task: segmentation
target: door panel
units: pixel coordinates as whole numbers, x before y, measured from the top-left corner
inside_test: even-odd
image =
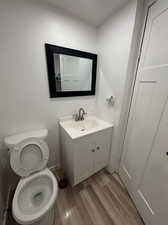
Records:
[[[168,104],[166,104],[165,110],[162,118],[158,132],[153,145],[152,152],[146,167],[144,175],[141,182],[139,186],[139,191],[145,198],[150,204],[154,214],[156,215],[155,217],[155,221],[152,221],[156,224],[162,225],[166,225],[168,224],[167,220],[168,206],[168,155]]]
[[[168,202],[168,164],[166,154],[166,148],[168,145],[168,121],[168,108],[167,104],[168,92],[168,47],[167,43],[168,39],[168,31],[167,27],[168,17],[168,0],[158,0],[149,10],[149,14],[142,48],[142,52],[138,70],[132,103],[124,146],[124,153],[122,159],[120,170],[120,175],[127,187],[147,225],[167,225],[167,217],[166,217]]]
[[[145,58],[144,63],[144,68],[151,67],[155,66],[154,67],[167,64],[168,63],[167,52],[165,48],[167,45],[168,36],[168,32],[166,28],[167,27],[168,11],[166,8],[167,8],[167,2],[164,7],[160,9],[159,14],[153,15],[152,19],[151,17],[152,24],[149,38],[147,46]]]
[[[157,131],[158,124],[162,115],[163,108],[167,97],[167,85],[165,85],[167,80],[167,70],[163,69],[158,69],[153,70],[153,69],[143,71],[141,80],[139,81],[137,94],[136,101],[134,108],[134,112],[131,119],[131,126],[127,134],[127,137],[125,143],[125,151],[127,151],[125,155],[123,166],[127,173],[127,174],[132,181],[134,185],[138,185],[139,180],[147,158],[150,153],[152,144]]]

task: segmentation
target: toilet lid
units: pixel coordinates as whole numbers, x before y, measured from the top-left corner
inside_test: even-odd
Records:
[[[11,166],[14,171],[14,172],[22,177],[28,176],[33,173],[37,171],[39,171],[46,167],[48,161],[49,155],[49,150],[47,144],[42,140],[35,138],[29,138],[21,142],[17,145],[11,150],[10,162]]]

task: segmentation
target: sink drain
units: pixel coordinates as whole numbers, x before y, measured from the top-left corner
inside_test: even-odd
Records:
[[[84,128],[82,129],[81,130],[81,131],[85,131],[85,128]]]

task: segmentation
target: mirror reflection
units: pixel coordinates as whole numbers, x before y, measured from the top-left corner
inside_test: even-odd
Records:
[[[76,57],[76,56],[65,55],[63,54],[58,54],[54,53],[53,55],[54,59],[54,68],[56,87],[56,92],[69,91],[91,91],[92,75],[92,59]]]

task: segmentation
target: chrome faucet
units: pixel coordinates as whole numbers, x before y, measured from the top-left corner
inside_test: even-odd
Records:
[[[75,120],[76,121],[80,121],[84,120],[84,115],[86,115],[87,114],[83,108],[80,108],[77,114],[74,114]]]

